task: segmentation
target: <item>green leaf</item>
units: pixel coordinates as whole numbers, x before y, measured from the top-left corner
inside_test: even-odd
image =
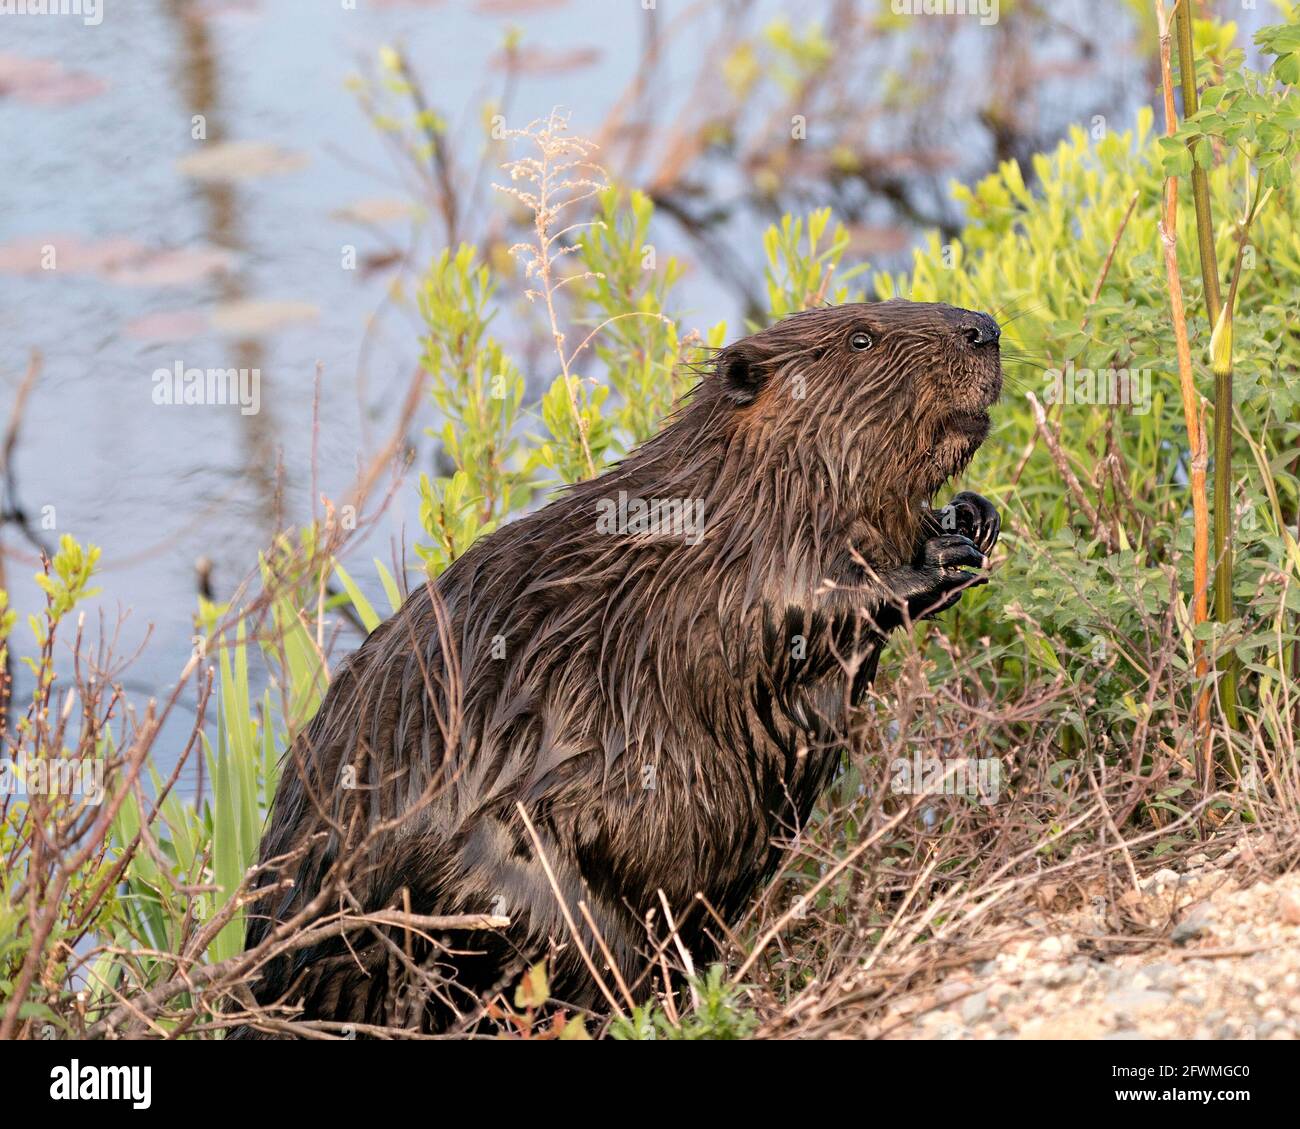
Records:
[[[336,561],[334,570],[364,625],[367,632],[372,632],[379,626],[382,620],[368,600],[341,564]]]
[[[515,990],[515,1006],[522,1009],[536,1009],[542,1007],[548,1000],[550,996],[546,965],[544,960],[533,965],[520,980]]]
[[[374,563],[392,612],[396,613],[400,608],[402,603],[400,591],[395,580],[389,571],[378,558],[374,558]]]

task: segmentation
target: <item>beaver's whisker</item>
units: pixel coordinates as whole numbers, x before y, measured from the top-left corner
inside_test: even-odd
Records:
[[[1036,314],[1047,308],[1046,303],[1035,303],[1029,307],[1010,316],[1004,319],[999,319],[1003,327],[1012,324],[1022,318],[1032,314]]]

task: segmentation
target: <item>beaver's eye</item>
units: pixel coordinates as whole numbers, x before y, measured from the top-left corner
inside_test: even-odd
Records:
[[[872,338],[868,333],[860,331],[854,333],[849,339],[850,348],[855,351],[864,351],[872,346]]]

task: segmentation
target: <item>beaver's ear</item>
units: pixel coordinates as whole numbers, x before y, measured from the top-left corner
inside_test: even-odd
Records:
[[[722,349],[717,356],[717,372],[724,394],[740,405],[751,403],[757,396],[768,377],[766,360],[758,349],[749,341],[740,341]]]

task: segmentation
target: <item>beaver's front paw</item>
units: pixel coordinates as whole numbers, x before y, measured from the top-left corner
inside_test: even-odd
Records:
[[[988,558],[979,546],[963,533],[945,533],[929,538],[923,545],[915,568],[920,590],[908,598],[908,615],[913,620],[927,618],[946,610],[956,604],[966,589],[987,583],[987,576],[966,571],[970,569],[981,570],[988,566]]]
[[[973,539],[961,532],[932,537],[924,543],[922,554],[922,567],[929,570],[935,570],[939,576],[947,578],[947,574],[968,568],[983,569],[988,565],[987,555]],[[981,582],[988,578],[980,578]]]
[[[963,535],[982,551],[985,556],[990,554],[998,539],[1000,531],[1000,515],[991,502],[976,493],[966,491],[955,495],[948,505],[938,512],[940,526],[944,531]]]

